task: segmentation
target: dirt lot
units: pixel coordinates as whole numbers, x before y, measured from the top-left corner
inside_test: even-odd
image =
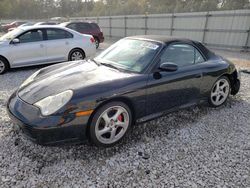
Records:
[[[236,66],[242,69],[250,69],[250,61],[248,60],[237,59],[233,58],[229,58]]]
[[[239,94],[231,97],[226,105],[216,109],[205,106],[199,106],[180,111],[133,128],[131,134],[118,146],[107,149],[96,148],[87,144],[74,146],[48,147],[39,146],[29,141],[19,132],[14,129],[14,125],[7,115],[5,105],[9,96],[27,77],[38,69],[37,67],[22,69],[17,69],[0,76],[0,183],[0,187],[193,187],[235,187],[250,187],[250,87],[250,75],[242,73],[242,86]],[[249,67],[248,59],[240,60],[238,56],[233,61],[240,67],[244,68]],[[101,44],[101,49],[106,48],[109,44]]]

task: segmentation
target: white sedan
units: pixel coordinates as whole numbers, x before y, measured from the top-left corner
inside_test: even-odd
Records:
[[[10,68],[22,67],[35,65],[55,63],[59,62],[68,61],[80,60],[85,58],[94,56],[96,51],[95,42],[94,38],[90,35],[81,34],[77,32],[70,29],[59,26],[28,26],[26,27],[18,28],[6,34],[0,38],[0,74],[2,74]]]

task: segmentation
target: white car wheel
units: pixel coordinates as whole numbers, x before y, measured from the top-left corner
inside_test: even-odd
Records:
[[[74,50],[70,53],[70,55],[69,60],[72,61],[83,60],[85,57],[84,53],[80,50],[76,50],[78,49]]]
[[[130,120],[132,119],[131,112],[128,106],[125,104],[121,102],[112,102],[108,104],[99,109],[95,114],[91,123],[90,129],[90,133],[91,141],[95,144],[99,146],[104,146],[106,147],[111,146],[115,144],[121,140],[124,137],[128,130],[130,126],[132,121]]]
[[[8,64],[5,59],[1,58],[0,59],[0,74],[1,74],[5,73],[8,68]]]
[[[225,77],[222,77],[218,79],[214,85],[210,93],[210,104],[215,107],[221,106],[221,105],[225,103],[230,93],[231,89],[229,79]]]
[[[100,44],[99,40],[96,38],[95,37],[95,41],[96,49],[98,49]]]

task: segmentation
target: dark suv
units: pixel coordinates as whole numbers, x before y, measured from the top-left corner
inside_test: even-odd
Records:
[[[14,22],[7,24],[1,26],[3,31],[5,32],[9,32],[7,31],[11,28],[15,28],[21,25],[27,23],[24,21],[14,21]]]
[[[100,28],[96,23],[90,22],[64,22],[66,23],[61,23],[60,25],[74,30],[79,32],[83,34],[88,34],[92,35],[95,39],[96,47],[97,48],[99,47],[99,43],[100,43],[104,42],[104,38],[103,33]]]

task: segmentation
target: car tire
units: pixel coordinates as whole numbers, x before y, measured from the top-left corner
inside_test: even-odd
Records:
[[[225,76],[222,76],[215,82],[210,92],[209,101],[210,105],[213,107],[218,107],[224,104],[227,100],[230,94],[231,90],[230,80]]]
[[[0,58],[0,74],[4,74],[9,68],[9,64],[7,60],[5,58],[1,57]]]
[[[74,61],[81,60],[85,59],[85,53],[80,49],[73,49],[69,54],[69,61]]]
[[[110,147],[118,143],[125,137],[131,126],[132,122],[132,116],[130,108],[124,103],[122,102],[111,102],[107,104],[98,109],[95,113],[90,124],[89,133],[90,131],[90,141],[97,146],[102,147]]]
[[[100,44],[100,42],[98,38],[96,37],[94,38],[95,40],[96,49],[98,49]]]

